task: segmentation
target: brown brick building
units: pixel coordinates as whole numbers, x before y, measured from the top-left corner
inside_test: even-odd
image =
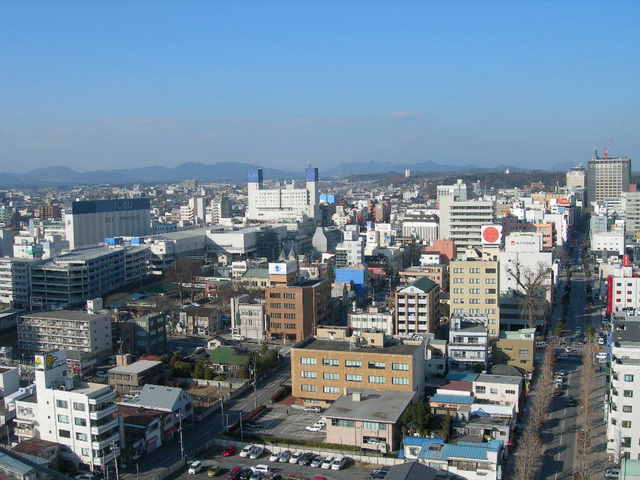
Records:
[[[384,344],[382,334],[373,335],[366,346],[350,341],[323,340],[315,339],[303,347],[291,349],[291,362],[292,396],[304,399],[306,404],[314,404],[327,405],[341,396],[349,389],[368,389],[386,391],[417,392],[421,395],[424,389],[424,344],[404,344],[397,340],[392,340],[393,343]]]

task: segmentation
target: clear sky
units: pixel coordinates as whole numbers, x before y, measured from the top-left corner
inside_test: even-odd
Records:
[[[548,166],[588,161],[594,147],[640,159],[639,113],[640,59],[640,1],[478,1],[363,1],[155,0],[5,0],[0,3],[0,171],[19,171],[41,166],[64,165],[82,170],[157,165],[173,166],[185,162],[241,161],[291,169],[311,162],[321,168],[345,162],[384,161],[399,163],[423,161],[470,163],[486,166],[502,164]]]

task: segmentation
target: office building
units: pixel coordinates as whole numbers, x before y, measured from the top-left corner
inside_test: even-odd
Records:
[[[112,353],[112,341],[111,316],[107,314],[92,314],[79,310],[60,310],[56,311],[34,313],[21,316],[17,324],[18,345],[21,350],[30,354],[43,353],[55,350],[64,350],[85,353],[92,357],[99,358],[104,358]]]
[[[304,346],[291,349],[291,365],[292,395],[302,399],[306,404],[327,405],[340,397],[346,389],[369,389],[383,391],[417,392],[418,397],[424,393],[424,375],[425,351],[423,343],[411,344],[404,344],[397,340],[387,338],[380,333],[355,337],[351,337],[344,341],[314,339]]]
[[[438,185],[436,189],[437,199],[439,203],[446,201],[459,201],[463,202],[468,200],[467,191],[467,186],[462,179],[458,179],[455,184],[449,185]]]
[[[327,319],[330,294],[330,283],[326,280],[314,280],[302,281],[298,280],[298,269],[296,260],[291,260],[286,262],[270,263],[269,268],[270,286],[265,289],[265,311],[267,319],[267,333],[271,339],[282,340],[286,342],[299,342],[314,335],[316,328]]]
[[[624,212],[625,228],[625,235],[629,237],[636,237],[636,235],[640,233],[640,192],[622,192],[622,208]]]
[[[159,361],[145,360],[139,360],[129,364],[119,365],[108,370],[108,383],[114,390],[120,394],[128,394],[131,392],[139,392],[145,384],[156,384],[162,375],[163,363]],[[118,357],[121,358],[127,358],[126,354]]]
[[[319,220],[318,168],[307,168],[305,172],[305,188],[296,188],[293,181],[275,189],[266,189],[263,184],[263,170],[260,168],[249,170],[247,189],[248,203],[245,217],[251,221],[274,222],[303,220],[305,216],[314,220]]]
[[[395,294],[395,308],[394,312],[395,326],[395,333],[399,335],[405,335],[409,336],[415,334],[435,332],[439,321],[440,312],[439,308],[440,292],[439,286],[434,282],[428,278],[422,278],[405,287],[397,287]]]
[[[110,386],[101,384],[81,382],[77,377],[68,376],[66,370],[66,357],[62,351],[35,356],[35,378],[36,392],[32,395],[16,402],[15,434],[19,439],[38,438],[66,446],[75,454],[82,463],[87,465],[93,470],[102,470],[119,455],[121,442],[119,420],[113,416],[117,409],[113,401],[116,395]]]
[[[155,313],[133,318],[132,321],[135,325],[134,329],[135,343],[135,352],[141,354],[146,354],[161,355],[167,352],[167,343],[166,316],[161,313]]]
[[[566,184],[567,188],[571,190],[582,189],[586,189],[586,172],[583,166],[576,166],[566,173]]]
[[[496,349],[499,356],[493,360],[497,363],[505,363],[518,369],[528,374],[534,372],[534,367],[535,346],[534,342],[535,338],[535,328],[527,328],[514,331],[500,331],[500,337],[496,343]]]
[[[361,335],[366,332],[381,332],[387,335],[393,335],[395,330],[393,314],[387,309],[375,306],[372,306],[365,309],[352,311],[348,315],[348,324],[354,335]]]
[[[341,268],[363,264],[364,258],[364,246],[362,238],[358,237],[357,239],[351,240],[345,240],[339,243],[335,249],[335,260],[336,268]]]
[[[587,174],[587,198],[589,202],[619,201],[622,193],[628,191],[631,174],[631,159],[627,157],[610,157],[606,154],[601,158],[596,151],[591,159],[588,163]]]
[[[490,338],[498,338],[500,329],[500,314],[499,301],[500,283],[499,264],[494,255],[488,252],[471,251],[464,258],[452,261],[450,265],[450,311],[452,315],[486,316],[488,320],[487,328]]]
[[[256,299],[247,294],[234,297],[230,299],[231,306],[231,333],[242,338],[261,342],[266,339],[266,335],[267,331],[266,327],[265,304],[264,300],[260,299]]]
[[[31,266],[42,262],[38,260],[28,259],[21,259],[6,257],[0,258],[0,303],[9,305],[12,308],[16,308],[27,309],[30,303],[31,287]]]
[[[488,340],[487,318],[478,316],[474,317],[470,316],[460,316],[456,315],[451,317],[449,330],[448,361],[449,370],[472,370],[479,369],[486,370],[488,363],[490,352],[490,346]]]
[[[413,266],[399,272],[399,279],[401,284],[406,285],[414,282],[422,278],[427,278],[436,283],[440,288],[441,292],[449,292],[449,269],[447,265],[441,264],[427,264],[429,265]]]
[[[445,240],[453,240],[456,247],[456,252],[458,255],[471,248],[480,248],[483,244],[482,231],[482,227],[488,225],[495,223],[495,206],[493,201],[451,201],[445,200],[440,203],[440,215],[439,238]]]
[[[404,220],[402,223],[402,235],[406,237],[413,237],[420,242],[430,244],[438,238],[439,225],[437,221],[429,221],[415,220]]]
[[[98,244],[108,237],[131,236],[140,236],[149,235],[151,226],[150,211],[150,200],[146,198],[129,199],[96,200],[72,202],[71,211],[65,215],[65,227],[66,237],[72,249]]]

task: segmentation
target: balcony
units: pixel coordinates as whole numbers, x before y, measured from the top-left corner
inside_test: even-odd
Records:
[[[101,396],[93,398],[90,398],[88,402],[90,405],[94,405],[113,400],[116,396],[116,392],[114,391],[109,391],[109,392]]]
[[[106,447],[110,447],[115,444],[119,444],[120,440],[119,432],[117,429],[114,434],[105,439],[101,441],[92,441],[90,446],[94,449],[102,449]]]
[[[116,418],[111,421],[99,426],[92,426],[90,429],[91,434],[94,435],[98,435],[103,433],[117,426],[118,424],[118,419]]]
[[[103,418],[109,415],[113,415],[117,410],[117,406],[115,404],[103,409],[89,412],[89,418],[92,420],[98,420]]]

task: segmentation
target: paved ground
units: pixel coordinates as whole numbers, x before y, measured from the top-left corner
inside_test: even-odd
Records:
[[[268,464],[278,473],[295,473],[311,480],[315,476],[322,476],[330,480],[367,480],[370,469],[357,465],[351,465],[341,471],[326,470],[290,464],[281,464],[268,461],[268,454],[257,460],[252,460],[238,456],[228,457],[222,457],[218,454],[220,450],[216,450],[202,456],[198,459],[214,459],[220,462],[224,470],[217,478],[221,479],[228,470],[234,466],[250,466],[260,464]],[[208,477],[206,471],[197,475],[190,475],[183,473],[176,478],[183,480],[203,480]]]
[[[302,439],[309,440],[324,440],[324,432],[309,432],[304,428],[313,424],[323,416],[318,413],[306,412],[299,408],[276,405],[271,408],[256,421],[252,425],[245,428],[244,432],[252,432],[284,438]]]

